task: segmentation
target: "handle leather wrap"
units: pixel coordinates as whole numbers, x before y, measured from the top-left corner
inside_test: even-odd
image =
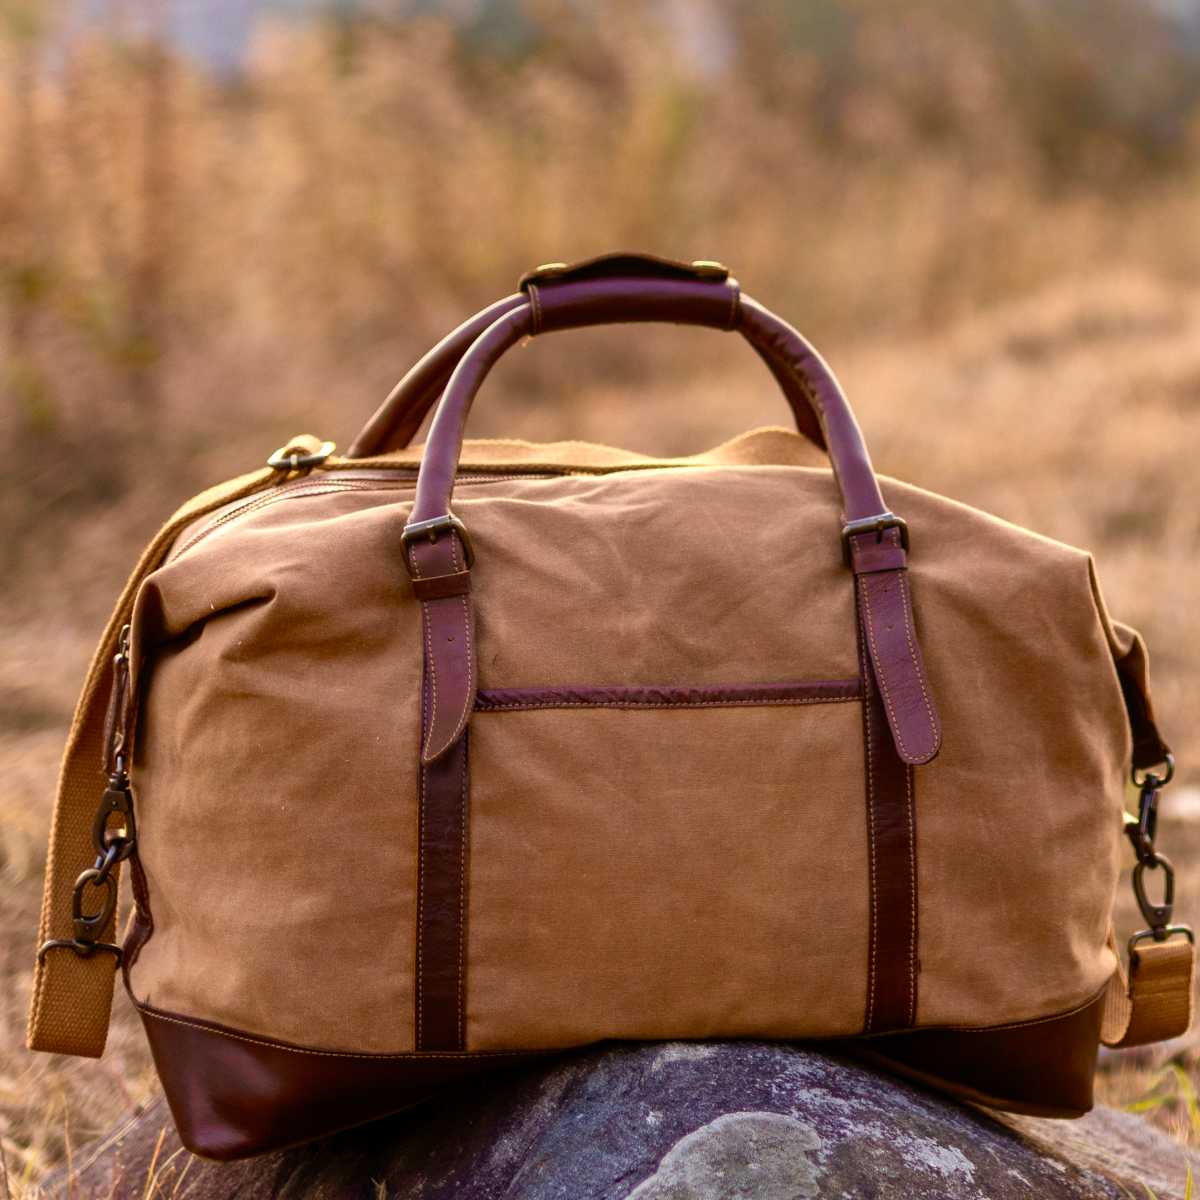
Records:
[[[459,360],[476,339],[500,317],[529,303],[535,308],[531,334],[579,325],[641,321],[662,321],[733,328],[737,296],[737,281],[713,272],[648,256],[623,254],[606,256],[554,272],[534,271],[521,279],[522,291],[506,297],[473,316],[441,340],[397,384],[348,449],[348,458],[372,457],[409,444],[441,394]],[[751,338],[751,344],[775,377],[791,408],[798,431],[821,449],[825,449],[824,434],[796,377]],[[629,284],[656,282],[661,303],[675,311],[638,316],[638,298],[627,295]],[[583,310],[607,302],[618,304],[622,295],[629,306],[605,320],[583,319]],[[711,319],[693,319],[711,304],[714,309]]]
[[[505,309],[457,363],[437,409],[419,474],[413,522],[447,514],[467,416],[481,384],[500,357],[525,337],[543,331],[613,323],[665,321],[740,331],[779,377],[786,377],[829,453],[849,521],[886,512],[859,427],[841,389],[827,365],[797,331],[738,290],[735,281],[712,282],[635,278],[532,285],[526,302]]]

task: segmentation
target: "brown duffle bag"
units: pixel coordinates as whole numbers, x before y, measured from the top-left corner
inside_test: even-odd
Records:
[[[408,374],[342,458],[314,437],[298,437],[260,470],[203,493],[176,513],[143,555],[100,643],[70,732],[54,820],[28,1041],[34,1049],[95,1056],[103,1049],[117,967],[140,1013],[183,1142],[216,1159],[250,1155],[361,1123],[415,1102],[446,1082],[600,1039],[844,1039],[903,1074],[996,1108],[1061,1117],[1089,1109],[1098,1044],[1134,1045],[1182,1034],[1190,1024],[1192,932],[1170,922],[1170,866],[1154,848],[1155,802],[1172,764],[1151,712],[1143,641],[1105,611],[1090,556],[909,484],[876,477],[853,414],[831,372],[795,330],[745,295],[722,266],[623,255],[531,272],[518,290],[454,331]],[[467,414],[491,366],[519,340],[558,329],[649,320],[737,330],[764,360],[790,402],[798,432],[763,428],[696,457],[660,460],[598,444],[462,440]],[[1130,938],[1128,979],[1110,922],[1125,825],[1137,854],[1135,881],[1148,927]],[[121,862],[131,867],[133,912],[119,945],[114,914]],[[1141,790],[1138,817],[1123,818],[1129,772]],[[425,447],[407,445],[436,403]]]

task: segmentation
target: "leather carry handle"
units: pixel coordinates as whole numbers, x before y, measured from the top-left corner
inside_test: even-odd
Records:
[[[659,277],[716,281],[728,278],[728,270],[717,263],[697,262],[689,264],[643,255],[606,255],[568,268],[565,264],[549,264],[524,275],[519,283],[522,289],[485,308],[451,332],[419,360],[395,386],[347,451],[348,458],[368,458],[409,445],[432,407],[436,404],[459,360],[476,339],[500,317],[529,303],[528,287],[556,279]],[[760,347],[751,343],[772,373],[791,407],[798,432],[824,450],[824,437],[819,424],[797,380]]]
[[[867,648],[899,757],[909,765],[928,763],[940,749],[941,729],[920,653],[907,578],[907,528],[901,520],[886,509],[856,418],[831,371],[795,329],[746,296],[723,268],[704,279],[691,268],[621,256],[636,265],[636,274],[612,274],[612,258],[532,275],[522,282],[528,299],[503,311],[460,358],[438,404],[418,474],[415,503],[404,531],[405,558],[423,614],[426,672],[439,703],[432,706],[422,742],[422,760],[428,765],[445,755],[462,736],[474,706],[476,678],[470,574],[474,553],[466,528],[451,512],[450,504],[468,413],[484,378],[505,351],[525,337],[549,330],[613,323],[664,321],[740,331],[782,377],[786,376],[804,397],[827,446],[846,521],[841,534],[848,564],[854,573]]]
[[[485,308],[451,332],[421,358],[395,386],[349,447],[347,457],[353,459],[374,457],[410,444],[431,408],[436,403],[460,358],[480,334],[505,313],[526,303],[526,295],[516,292]]]
[[[455,367],[437,408],[420,470],[413,521],[425,521],[448,514],[467,416],[482,382],[500,357],[523,338],[552,330],[631,322],[667,322],[739,331],[804,402],[805,411],[828,449],[848,523],[887,514],[859,427],[842,390],[828,366],[795,329],[750,298],[742,295],[736,280],[724,273],[705,280],[665,264],[661,272],[615,275],[597,268],[630,260],[640,265],[656,260],[613,256],[547,275],[538,272],[524,278],[521,303],[500,302],[501,313],[476,339]]]

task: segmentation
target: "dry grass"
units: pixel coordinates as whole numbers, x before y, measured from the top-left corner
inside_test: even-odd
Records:
[[[122,997],[106,1059],[99,1063],[29,1056],[20,1048],[48,814],[61,739],[90,646],[124,574],[166,511],[205,483],[250,468],[290,433],[306,428],[346,443],[397,374],[446,327],[504,291],[532,263],[623,246],[728,260],[756,296],[798,322],[836,364],[883,470],[1096,551],[1112,611],[1144,631],[1155,654],[1156,701],[1182,764],[1180,788],[1200,786],[1200,637],[1196,447],[1200,442],[1200,243],[1195,234],[1194,97],[1147,17],[1130,29],[1128,5],[1107,6],[1124,67],[1111,71],[1113,48],[1003,3],[910,5],[902,21],[881,5],[825,2],[810,28],[785,29],[788,5],[718,7],[743,48],[720,71],[700,72],[641,4],[612,2],[597,23],[528,8],[537,36],[522,52],[474,50],[436,19],[363,29],[283,28],[263,31],[244,81],[223,86],[139,41],[81,40],[48,69],[38,6],[0,0],[4,90],[0,94],[0,433],[7,465],[0,500],[0,564],[9,619],[0,636],[0,1139],[15,1196],[152,1090],[148,1057]],[[472,431],[547,439],[569,434],[665,453],[695,450],[751,425],[780,421],[782,405],[754,357],[712,333],[644,330],[567,334],[509,356],[482,397]],[[1151,1055],[1104,1063],[1101,1093],[1117,1104],[1172,1094],[1144,1111],[1185,1140],[1200,1143],[1190,1081],[1200,1078],[1195,1051],[1181,1050],[1177,1076]],[[1200,832],[1169,820],[1162,836],[1181,868],[1182,915],[1200,916]]]

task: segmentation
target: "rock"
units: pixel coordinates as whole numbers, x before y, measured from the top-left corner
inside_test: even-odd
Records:
[[[608,1045],[458,1087],[417,1110],[313,1144],[239,1163],[217,1165],[181,1150],[161,1099],[76,1158],[72,1180],[60,1177],[43,1185],[47,1197],[177,1197],[181,1200],[354,1197],[372,1200],[863,1200],[1106,1200],[1153,1194],[1161,1200],[1183,1197],[1189,1161],[1200,1177],[1200,1158],[1134,1116],[1103,1108],[1074,1123],[995,1115],[920,1090],[843,1056],[808,1047],[727,1042]]]

